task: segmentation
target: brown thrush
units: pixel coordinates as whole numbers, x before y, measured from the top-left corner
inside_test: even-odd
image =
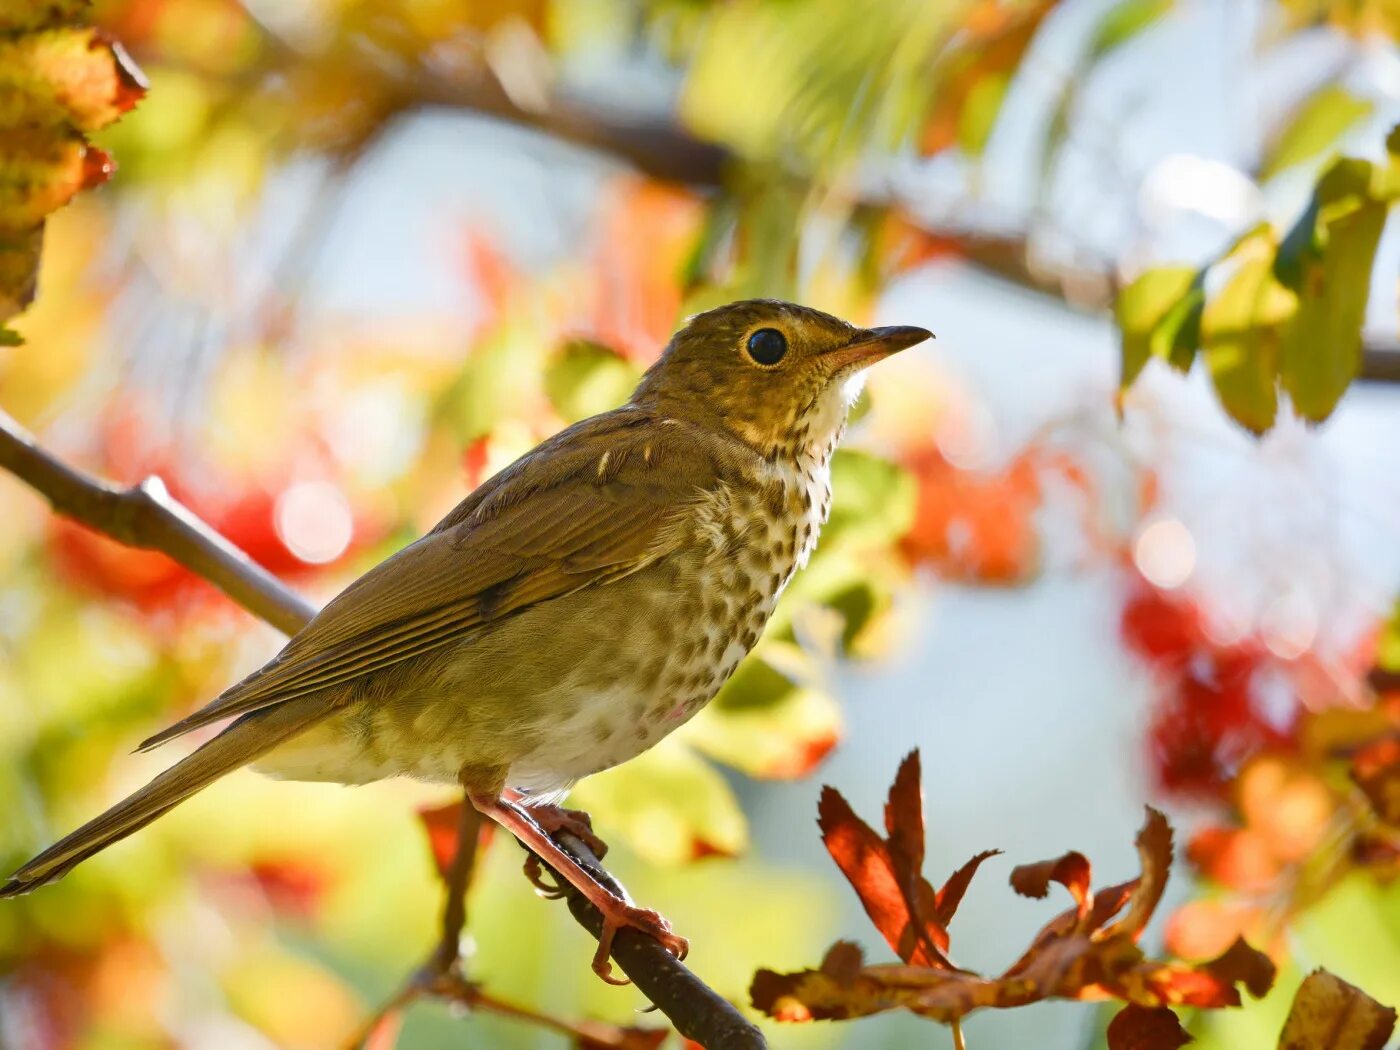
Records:
[[[921,327],[859,328],[815,310],[779,301],[751,299],[699,314],[677,333],[625,406],[568,427],[480,486],[429,533],[354,581],[265,665],[204,707],[143,743],[143,749],[232,716],[230,726],[152,782],[25,864],[0,891],[15,896],[57,879],[86,858],[147,824],[217,778],[245,764],[276,777],[357,784],[399,775],[462,785],[473,805],[511,832],[601,908],[607,927],[594,967],[606,977],[610,934],[624,924],[642,929],[679,954],[686,945],[660,916],[616,897],[558,848],[543,828],[560,819],[550,808],[576,780],[625,761],[655,745],[710,700],[755,643],[788,579],[808,559],[830,506],[829,464],[865,366],[930,337]]]

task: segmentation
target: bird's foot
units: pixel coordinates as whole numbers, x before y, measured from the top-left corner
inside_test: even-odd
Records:
[[[535,888],[538,895],[545,899],[552,900],[562,899],[567,894],[561,883],[551,870],[550,872],[534,853],[527,852],[524,864],[524,873],[527,879]]]
[[[566,808],[554,805],[529,806],[529,813],[538,825],[547,833],[565,832],[574,836],[583,842],[600,860],[606,853],[609,847],[596,833],[593,829],[590,815],[585,811]]]
[[[678,959],[684,959],[688,953],[689,944],[687,939],[673,932],[669,922],[656,911],[638,907],[618,898],[613,898],[611,903],[595,901],[603,916],[603,924],[597,949],[592,962],[593,971],[608,984],[625,985],[630,981],[614,977],[610,957],[615,934],[622,928],[632,928],[657,940],[667,951]]]

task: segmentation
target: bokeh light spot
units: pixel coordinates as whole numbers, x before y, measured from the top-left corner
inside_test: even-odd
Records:
[[[1318,611],[1313,601],[1306,593],[1295,589],[1273,599],[1264,610],[1260,619],[1260,634],[1268,649],[1282,659],[1291,660],[1301,656],[1311,648],[1316,638],[1319,626]]]
[[[1173,589],[1185,583],[1194,570],[1196,562],[1196,550],[1193,538],[1184,524],[1175,518],[1163,518],[1149,524],[1140,531],[1134,543],[1134,562],[1144,577],[1155,586],[1164,589]]]
[[[274,525],[280,539],[295,556],[308,563],[323,564],[334,560],[347,550],[353,535],[353,522],[350,508],[343,494],[333,485],[324,481],[309,481],[292,484],[278,496],[274,511]]]

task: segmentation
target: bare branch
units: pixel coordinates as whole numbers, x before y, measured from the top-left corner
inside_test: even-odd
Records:
[[[40,447],[35,438],[8,415],[0,411],[0,465],[44,496],[56,511],[127,545],[160,551],[215,585],[245,609],[286,633],[295,633],[315,615],[315,608],[261,568],[169,494],[159,479],[152,478],[134,488],[120,489],[70,466]],[[623,930],[615,938],[613,956],[621,969],[681,1032],[706,1047],[760,1050],[767,1045],[756,1027],[655,941],[635,931]],[[442,938],[424,971],[411,981],[376,1016],[375,1023],[425,994],[552,1026],[561,1031],[593,1039],[597,1045],[637,1046],[638,1030],[583,1022],[564,1022],[493,999],[458,973],[457,944],[465,917],[463,897],[474,865],[479,826],[474,808],[464,804],[458,851],[449,875]],[[618,885],[587,846],[569,835],[563,844],[589,869],[608,885]],[[601,932],[601,914],[579,894],[568,899],[571,912],[596,938]]]
[[[130,546],[161,552],[215,586],[238,604],[285,633],[293,634],[315,615],[315,607],[283,586],[277,579],[254,562],[172,496],[157,476],[128,489],[114,486],[66,464],[39,446],[35,438],[7,414],[0,410],[0,468],[6,469],[46,498],[55,511]]]

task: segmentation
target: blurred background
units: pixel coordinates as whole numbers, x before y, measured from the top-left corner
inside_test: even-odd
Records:
[[[94,138],[118,170],[48,219],[38,301],[12,324],[24,345],[0,348],[0,404],[66,459],[121,482],[153,474],[236,544],[318,602],[425,529],[476,484],[564,424],[619,403],[686,313],[747,295],[793,298],[860,322],[926,325],[938,339],[879,367],[835,471],[836,505],[816,558],[790,589],[759,650],[711,708],[653,753],[577,788],[632,892],[691,936],[694,971],[739,1002],[755,968],[813,966],[837,936],[886,952],[822,847],[814,821],[820,784],[835,783],[872,822],[901,756],[922,748],[932,881],[984,848],[998,847],[952,925],[955,959],[999,972],[1057,907],[1011,896],[1009,866],[1080,848],[1106,883],[1133,876],[1144,801],[1168,809],[1183,844],[1200,828],[1231,835],[1229,857],[1195,846],[1179,864],[1152,940],[1190,958],[1216,955],[1241,929],[1271,948],[1283,969],[1274,997],[1190,1022],[1202,1048],[1272,1047],[1295,985],[1321,964],[1388,1003],[1400,1002],[1400,903],[1393,843],[1341,819],[1352,799],[1307,733],[1327,711],[1374,712],[1400,650],[1383,628],[1400,588],[1400,368],[1396,300],[1400,239],[1387,229],[1373,257],[1357,381],[1321,426],[1299,420],[1286,400],[1263,421],[1207,361],[1184,373],[1155,360],[1122,392],[1115,296],[1158,263],[1203,267],[1263,222],[1286,232],[1337,152],[1378,161],[1400,112],[1400,7],[1381,0],[98,0],[89,18],[127,48],[151,84],[141,104]],[[417,810],[452,793],[403,782],[355,788],[273,783],[242,771],[46,890],[0,907],[0,1045],[8,1048],[341,1047],[433,943],[441,892]],[[162,556],[127,549],[60,519],[12,477],[0,479],[0,859],[12,866],[165,768],[173,754],[130,755],[133,745],[271,656],[281,639]],[[470,903],[471,973],[497,995],[560,1015],[652,1024],[637,993],[604,986],[587,969],[591,943],[560,906],[533,899],[515,845],[499,838],[484,857]],[[1108,1014],[1075,1002],[973,1017],[968,1046],[1094,1048]],[[398,1046],[565,1047],[561,1035],[424,1003],[405,1015]],[[905,1014],[839,1025],[765,1026],[776,1047],[950,1047],[947,1030]]]

